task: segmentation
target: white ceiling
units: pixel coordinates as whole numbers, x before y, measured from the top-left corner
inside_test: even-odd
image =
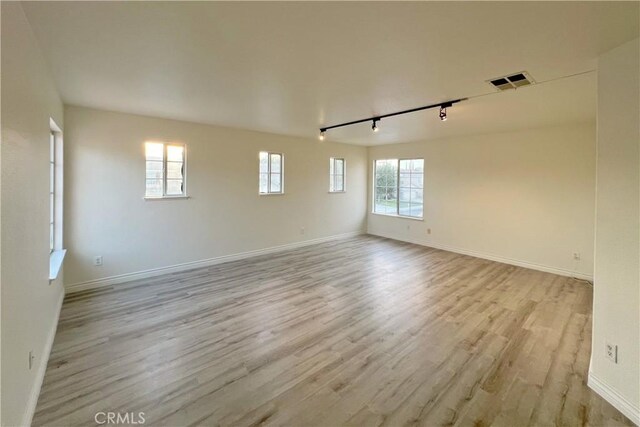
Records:
[[[339,2],[228,3],[192,2],[24,2],[24,10],[49,61],[64,102],[68,104],[316,138],[319,127],[447,100],[493,92],[486,79],[526,70],[539,82],[596,69],[596,56],[639,35],[639,2],[411,2]],[[450,109],[447,123],[440,123],[435,110],[382,120],[380,133],[372,134],[369,123],[329,132],[326,139],[358,144],[372,145],[539,126],[570,121],[589,120],[595,117],[595,72],[511,91],[471,99]]]

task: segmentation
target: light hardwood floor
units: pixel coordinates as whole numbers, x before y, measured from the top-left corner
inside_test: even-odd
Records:
[[[60,320],[33,425],[94,425],[94,415],[101,411],[145,413],[146,425],[255,425],[336,426],[340,425],[393,426],[412,424],[428,426],[631,425],[630,421],[587,387],[586,380],[590,354],[592,286],[587,282],[367,235],[286,252],[67,295]]]

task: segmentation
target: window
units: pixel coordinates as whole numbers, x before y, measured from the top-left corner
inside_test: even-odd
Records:
[[[331,157],[330,160],[330,188],[329,192],[345,192],[345,160],[342,158],[335,158]]]
[[[259,152],[259,194],[284,194],[283,168],[283,155],[279,153],[263,152]]]
[[[50,133],[50,158],[49,162],[50,182],[49,197],[50,201],[49,205],[50,211],[49,231],[50,235],[49,245],[51,254],[54,251],[56,243],[55,234],[55,229],[56,193],[56,138],[53,129]]]
[[[146,167],[146,185],[145,198],[161,198],[186,197],[185,179],[186,165],[186,147],[182,144],[166,144],[158,142],[147,142],[145,145]]]
[[[374,170],[375,174],[374,181],[375,187],[373,212],[380,214],[418,218],[423,218],[423,191],[424,159],[386,159],[374,161]]]
[[[51,117],[49,123],[50,127],[49,136],[49,223],[49,248],[50,252],[49,263],[49,279],[50,283],[58,277],[66,252],[63,248],[63,241],[62,237],[63,231],[63,145],[62,131]]]

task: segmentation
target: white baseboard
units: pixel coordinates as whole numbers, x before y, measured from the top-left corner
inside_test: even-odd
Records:
[[[33,418],[46,371],[55,336],[56,334],[59,318],[65,294],[64,287],[57,302],[55,316],[51,326],[37,367],[36,378],[29,397],[22,420],[22,426],[30,426]]]
[[[179,272],[196,268],[211,266],[221,263],[245,259],[261,255],[270,254],[326,242],[353,237],[359,235],[365,234],[365,231],[357,231],[313,239],[260,249],[227,255],[201,260],[141,271],[112,276],[97,279],[88,281],[65,285],[67,293],[71,293],[91,289],[117,284],[134,280],[148,278],[165,274]]]
[[[589,371],[588,380],[588,386],[637,425],[640,425],[640,407],[633,404],[611,387],[596,377]]]
[[[391,239],[420,245],[475,257],[536,270],[589,281],[593,282],[593,276],[569,270],[529,262],[505,257],[493,254],[486,253],[450,246],[440,244],[431,241],[413,238],[405,238],[383,233],[368,231],[368,234]]]

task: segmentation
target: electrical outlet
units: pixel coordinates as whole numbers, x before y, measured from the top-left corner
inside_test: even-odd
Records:
[[[94,266],[102,266],[103,264],[103,260],[102,256],[95,256],[94,259]]]
[[[610,343],[606,343],[605,346],[605,354],[607,358],[611,360],[615,363],[617,364],[617,354],[618,350],[617,345],[615,345]]]
[[[573,252],[573,256],[574,260],[580,260],[581,258],[581,256],[579,252],[575,252],[574,254]]]
[[[427,230],[427,234],[431,235],[429,234],[431,234],[431,230],[429,227]]]
[[[31,370],[33,366],[33,363],[35,359],[35,357],[33,354],[33,350],[29,351],[28,358],[29,358],[28,363],[29,370]]]
[[[301,227],[300,230],[300,234],[303,235],[305,234],[305,227]]]

